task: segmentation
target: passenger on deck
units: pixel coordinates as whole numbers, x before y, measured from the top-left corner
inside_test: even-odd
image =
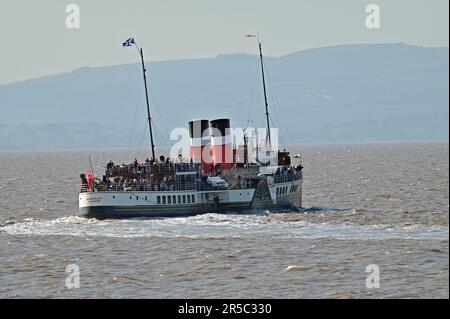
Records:
[[[112,160],[111,160],[107,163],[107,167],[108,169],[113,168],[114,164]]]
[[[81,189],[85,190],[86,188],[87,190],[88,184],[88,180],[87,182],[86,175],[84,174],[80,174],[81,184]]]

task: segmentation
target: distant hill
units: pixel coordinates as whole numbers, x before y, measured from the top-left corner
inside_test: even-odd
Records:
[[[274,126],[279,127],[285,143],[316,143],[360,141],[442,139],[448,141],[448,120],[449,48],[425,48],[402,44],[369,44],[336,46],[305,50],[277,58],[266,57],[271,115]],[[146,118],[141,71],[138,64],[105,67],[84,68],[68,73],[0,86],[0,149],[20,148],[87,147],[117,147],[141,145]],[[176,127],[185,127],[187,122],[194,118],[212,119],[226,116],[231,118],[233,127],[246,126],[249,115],[255,121],[250,125],[263,127],[264,108],[257,56],[232,54],[209,59],[182,60],[147,63],[153,116],[158,134],[157,143],[167,143],[167,132]]]
[[[125,147],[130,144],[130,130],[126,130],[115,126],[93,123],[50,123],[48,124],[30,124],[0,125],[0,150],[23,149],[39,149],[94,148],[98,147],[107,148],[115,148],[119,146]]]

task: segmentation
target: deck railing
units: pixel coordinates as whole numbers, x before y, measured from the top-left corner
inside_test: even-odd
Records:
[[[111,167],[107,167],[106,172],[106,177],[114,177],[118,176],[135,175],[144,176],[147,174],[162,173],[171,174],[169,173],[190,172],[199,172],[202,164],[192,163],[160,163],[158,164],[145,164],[137,166],[129,165],[118,165]]]
[[[106,173],[107,182],[93,182],[91,190],[86,184],[80,185],[80,192],[125,191],[153,191],[157,192],[162,191],[194,191],[217,190],[222,188],[212,186],[195,174],[181,175],[173,174],[181,172],[200,172],[201,164],[183,163],[166,163],[162,164],[145,165],[138,167],[134,167],[130,165],[124,166],[116,166],[107,168]],[[292,170],[284,170],[273,175],[273,183],[278,184],[302,179],[302,171]],[[254,188],[255,184],[252,178],[238,177],[232,174],[225,178],[230,189],[243,188]],[[150,175],[155,173],[171,174],[170,178],[162,180],[157,178],[160,182],[157,183]]]
[[[294,171],[296,172],[288,173],[274,174],[274,183],[282,183],[299,180],[300,179],[302,179],[302,172]]]

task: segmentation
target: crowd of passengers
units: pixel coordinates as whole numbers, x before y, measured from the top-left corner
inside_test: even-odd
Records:
[[[160,181],[152,175],[149,179],[141,178],[132,178],[121,176],[115,177],[112,182],[105,174],[102,181],[108,190],[123,191],[123,190],[144,191],[165,191],[188,190],[192,190],[196,188],[196,183],[195,176],[190,175],[182,176],[169,176],[163,177]]]
[[[188,190],[196,189],[199,183],[197,176],[193,175],[181,175],[183,176],[170,175],[163,177],[158,177],[157,172],[164,173],[190,171],[197,169],[192,162],[184,161],[180,154],[178,160],[174,161],[168,157],[160,156],[159,160],[150,160],[147,158],[142,164],[136,159],[130,164],[115,165],[111,160],[107,163],[107,169],[105,174],[102,179],[102,186],[108,190],[112,190],[121,191],[125,190],[144,191],[165,191]],[[302,165],[295,167],[291,166],[287,167],[279,167],[274,174],[274,182],[278,183],[296,180],[301,178]]]
[[[153,173],[169,173],[195,171],[196,167],[192,162],[185,161],[180,154],[176,162],[168,157],[160,156],[159,159],[146,159],[142,164],[136,159],[131,163],[127,164],[123,163],[117,166],[111,159],[107,164],[106,171],[102,181],[108,190],[115,190],[120,191],[124,190],[145,191],[166,191],[194,189],[195,185],[195,176],[188,175],[184,176],[177,176],[171,175],[163,177]]]
[[[296,166],[298,167],[289,166],[289,168],[283,166],[278,168],[274,175],[274,182],[277,183],[298,180],[302,175],[301,170],[302,172],[303,166],[301,165]]]
[[[106,177],[111,177],[132,175],[136,177],[143,178],[145,177],[147,173],[162,172],[164,173],[192,171],[196,169],[196,165],[193,164],[192,161],[187,161],[183,159],[180,154],[176,162],[168,157],[160,156],[159,160],[149,159],[147,158],[143,163],[139,163],[136,158],[132,163],[127,164],[123,163],[117,166],[111,159],[107,164]]]

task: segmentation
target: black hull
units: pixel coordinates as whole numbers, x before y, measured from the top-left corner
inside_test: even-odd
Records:
[[[260,205],[251,207],[246,205],[234,206],[199,207],[194,207],[163,209],[159,209],[154,207],[136,206],[131,206],[127,207],[121,206],[100,206],[84,207],[80,208],[80,213],[84,216],[89,218],[104,219],[121,219],[128,218],[151,217],[179,217],[192,216],[209,213],[218,213],[222,214],[233,213],[251,213],[251,212],[265,209],[270,210],[297,210],[297,207],[290,205]]]

